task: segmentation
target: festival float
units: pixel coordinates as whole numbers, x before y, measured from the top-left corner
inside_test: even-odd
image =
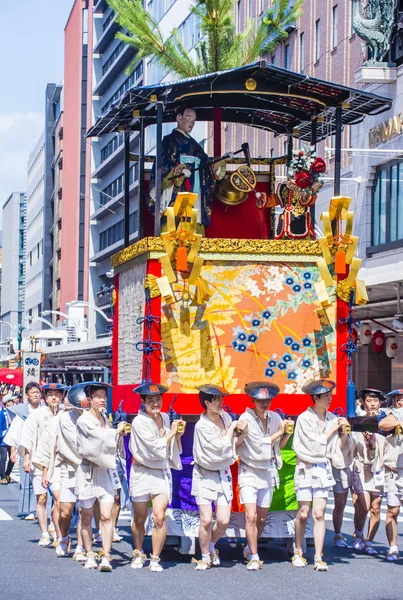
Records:
[[[358,275],[361,259],[355,256],[358,239],[353,233],[353,213],[350,209],[351,198],[340,196],[342,128],[389,109],[392,101],[367,92],[308,77],[260,61],[245,67],[173,82],[130,89],[87,133],[92,137],[123,130],[125,142],[125,248],[111,258],[115,274],[114,319],[112,353],[113,410],[120,408],[132,418],[140,408],[140,399],[132,390],[143,381],[159,382],[169,387],[162,409],[187,421],[183,442],[183,471],[173,471],[173,499],[167,514],[168,534],[180,537],[182,550],[189,550],[198,532],[198,511],[191,490],[193,429],[201,410],[196,387],[210,382],[228,389],[227,410],[236,417],[250,404],[243,387],[250,381],[272,381],[282,390],[270,407],[294,419],[311,404],[300,388],[312,378],[330,378],[337,383],[331,408],[354,418],[355,390],[351,374],[352,356],[355,350],[353,305],[367,302],[365,285]],[[177,109],[196,111],[198,121],[212,122],[214,134],[214,158],[195,157],[192,148],[175,157],[162,137],[163,123],[175,122]],[[293,487],[294,454],[289,446],[283,450],[284,466],[280,472],[281,486],[274,496],[263,537],[293,539],[297,505]],[[288,154],[280,157],[253,157],[245,140],[233,153],[221,154],[221,126],[223,122],[240,124],[288,137]],[[321,238],[315,236],[315,203],[328,167],[316,151],[317,143],[330,135],[335,135],[334,192],[327,211],[320,215]],[[139,161],[139,239],[129,246],[129,162]],[[234,497],[228,537],[244,537],[244,520],[237,490],[237,464],[233,465]],[[156,125],[156,157],[144,155],[145,130]],[[130,154],[130,133],[140,132],[140,153]],[[286,177],[278,178],[279,165]],[[152,172],[144,167],[152,162]]]

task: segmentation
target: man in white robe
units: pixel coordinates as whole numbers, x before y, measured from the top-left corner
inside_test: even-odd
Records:
[[[200,561],[193,559],[196,565],[195,570],[208,570],[212,565],[219,566],[220,562],[218,551],[214,546],[224,534],[227,528],[230,518],[232,496],[233,498],[231,466],[236,461],[236,445],[241,443],[247,433],[247,423],[238,424],[236,420],[232,421],[230,415],[222,409],[223,397],[229,395],[227,391],[215,385],[206,384],[198,387],[200,402],[204,410],[196,424],[194,432],[193,453],[194,463],[192,481],[192,494],[195,498],[199,508],[200,515],[199,540],[202,557]],[[212,501],[215,505],[216,519],[213,527],[213,518]],[[239,424],[239,435],[233,435]]]
[[[318,571],[328,571],[328,564],[322,560],[322,553],[326,531],[325,512],[329,492],[335,484],[331,467],[330,458],[334,451],[334,445],[340,442],[337,433],[342,424],[348,425],[348,421],[343,417],[338,418],[328,410],[332,401],[332,391],[337,384],[329,380],[322,379],[307,383],[301,390],[310,395],[314,404],[298,417],[293,440],[293,449],[297,456],[294,483],[299,508],[295,523],[295,549],[292,563],[294,567],[305,567],[307,563],[302,554],[302,548],[304,539],[306,524],[312,504],[312,511],[314,523],[314,544],[315,548],[314,569]]]
[[[385,524],[389,547],[387,555],[387,560],[391,562],[399,559],[399,552],[397,544],[398,526],[397,524],[400,508],[403,504],[403,389],[397,389],[390,392],[386,397],[392,406],[385,410],[379,423],[379,426],[382,431],[389,433],[385,441],[384,454],[385,476],[384,490],[387,500],[387,514]]]
[[[130,474],[130,494],[134,512],[134,519],[132,525],[132,534],[135,547],[131,565],[134,569],[143,568],[146,558],[143,549],[143,544],[145,533],[144,525],[149,511],[149,501],[152,505],[153,526],[152,537],[152,551],[149,568],[150,572],[161,572],[160,555],[166,539],[166,509],[172,497],[172,484],[171,469],[182,470],[182,463],[180,457],[182,451],[181,438],[185,429],[185,422],[175,420],[171,425],[168,414],[161,412],[162,402],[162,394],[168,391],[168,387],[154,383],[144,383],[134,389],[141,397],[143,407],[133,421],[131,429],[130,448],[133,458]],[[177,426],[181,424],[179,432]]]
[[[83,543],[86,553],[85,569],[93,569],[99,567],[100,571],[112,571],[110,551],[112,543],[114,523],[112,517],[112,511],[116,490],[120,488],[120,482],[116,469],[116,453],[118,440],[125,432],[126,422],[119,423],[116,429],[111,428],[106,415],[108,384],[92,382],[87,384],[86,394],[91,406],[77,419],[77,437],[78,449],[81,461],[76,473],[76,492],[81,510],[82,532]],[[92,521],[94,514],[94,505],[97,500],[99,504],[102,527],[102,549],[99,554],[99,566],[96,560],[96,556],[92,551]]]
[[[38,447],[40,439],[50,421],[55,418],[59,410],[59,406],[65,392],[65,386],[55,383],[45,384],[41,389],[44,393],[45,404],[29,415],[26,420],[23,427],[20,443],[18,450],[20,455],[24,460],[23,464],[25,472],[32,474],[32,484],[36,499],[36,511],[41,532],[41,537],[39,541],[40,546],[49,546],[51,543],[47,525],[47,490],[42,483],[42,470],[32,464],[32,458]]]
[[[272,499],[274,489],[279,487],[279,476],[278,472],[282,466],[281,448],[286,445],[292,432],[285,434],[285,425],[293,426],[293,420],[283,420],[278,413],[269,410],[271,401],[279,392],[278,386],[269,382],[251,382],[245,386],[245,393],[250,396],[254,404],[253,408],[249,408],[239,417],[239,424],[247,423],[247,433],[238,449],[239,459],[238,482],[240,490],[240,499],[245,509],[245,529],[247,544],[244,550],[248,570],[259,570],[264,562],[259,559],[258,550],[258,540],[263,531]]]
[[[10,446],[10,461],[16,463],[18,459],[18,449],[20,442],[24,423],[31,412],[39,408],[42,396],[39,385],[35,382],[29,382],[25,388],[25,392],[27,400],[25,404],[20,403],[9,409],[11,424],[4,439],[5,443]],[[23,460],[20,458],[19,465],[20,474],[19,503],[19,514],[25,515],[25,520],[35,520],[36,500],[32,485],[32,476],[24,471]]]

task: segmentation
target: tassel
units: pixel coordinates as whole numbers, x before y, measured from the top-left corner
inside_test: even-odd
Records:
[[[179,271],[187,271],[188,269],[187,255],[187,251],[186,247],[182,246],[181,246],[177,248],[176,261],[176,270]]]
[[[197,303],[200,304],[204,304],[210,299],[213,294],[213,293],[210,287],[206,281],[200,277],[197,281]]]
[[[190,178],[185,178],[184,187],[185,185],[185,191],[190,192],[191,188],[191,185]]]
[[[339,275],[347,273],[346,272],[346,256],[345,252],[341,251],[336,251],[335,256],[335,267],[334,272]]]

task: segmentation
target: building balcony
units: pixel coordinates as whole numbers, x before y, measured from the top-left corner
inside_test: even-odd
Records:
[[[124,142],[109,156],[103,161],[91,175],[92,178],[101,178],[112,169],[115,165],[124,160]],[[136,143],[133,142],[139,137],[139,132],[134,132],[130,138],[130,145],[132,150],[136,147]]]
[[[100,206],[90,217],[91,220],[99,221],[109,214],[113,209],[119,205],[124,205],[124,191],[123,191],[106,203]],[[129,197],[133,198],[132,192],[136,190],[138,186],[138,181],[135,181],[129,188]]]
[[[106,0],[98,0],[95,4],[93,8],[93,12],[96,13],[103,13],[108,7]]]
[[[101,288],[96,294],[95,301],[95,305],[100,308],[110,306],[112,300],[112,296],[114,288],[113,284],[109,286],[109,287],[105,285],[101,287]]]
[[[109,44],[114,38],[116,34],[120,27],[116,19],[116,15],[114,15],[111,21],[103,32],[99,39],[97,40],[96,44],[93,49],[93,54],[101,54],[106,49]]]
[[[124,248],[124,241],[123,239],[100,251],[95,254],[90,258],[90,262],[94,262],[96,263],[101,262],[110,257]],[[138,238],[138,231],[134,231],[130,236],[129,241],[132,245]]]
[[[93,90],[93,96],[101,96],[115,80],[117,76],[133,59],[136,53],[136,51],[130,46],[126,44],[122,49],[118,56],[98,82]]]

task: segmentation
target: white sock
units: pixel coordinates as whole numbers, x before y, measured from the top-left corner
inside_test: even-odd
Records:
[[[209,553],[205,554],[202,553],[202,560],[205,561],[209,560],[210,559],[210,555]]]
[[[257,554],[251,554],[250,559],[253,560],[259,560],[259,555]]]
[[[210,543],[210,553],[214,553],[215,551],[215,546],[211,541]]]
[[[43,533],[42,532],[41,537],[50,537],[49,533],[47,532]]]
[[[61,537],[60,540],[61,542],[66,543],[68,542],[69,538],[68,536],[64,536],[66,537]]]
[[[76,552],[81,552],[85,553],[85,548],[83,546],[79,545],[77,545],[76,550]]]
[[[389,553],[398,552],[398,547],[397,545],[395,546],[390,546],[389,551]]]

